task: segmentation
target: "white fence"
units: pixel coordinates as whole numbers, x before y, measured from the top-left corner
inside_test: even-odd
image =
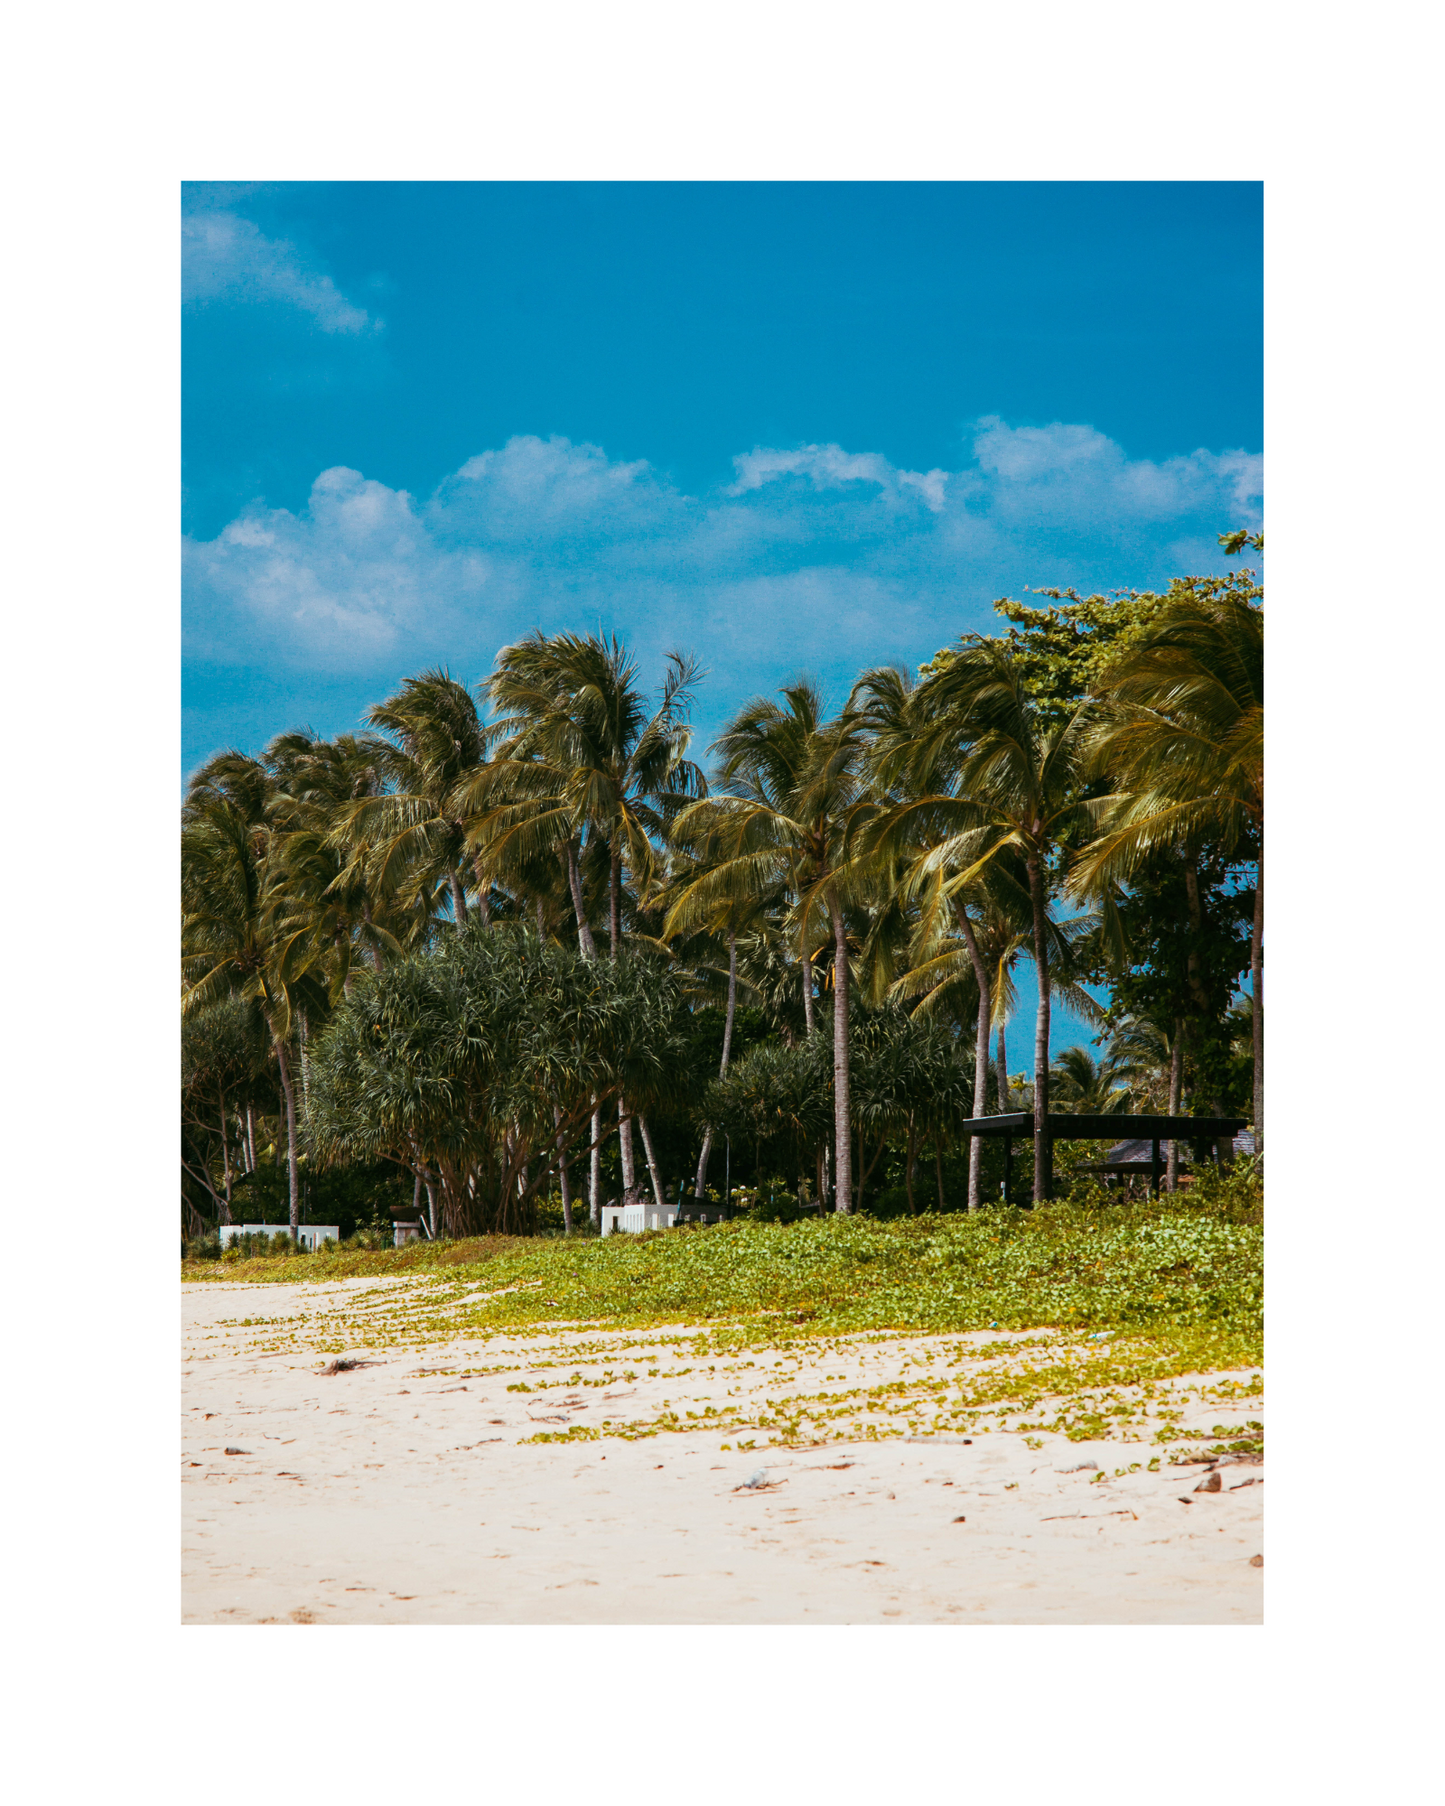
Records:
[[[608,1202],[601,1207],[601,1232],[603,1236],[615,1233],[642,1233],[647,1230],[667,1228],[673,1225],[676,1215],[675,1207],[669,1206],[659,1209],[655,1201],[631,1205]]]
[[[273,1236],[288,1229],[286,1225],[273,1225],[253,1223],[220,1225],[220,1239],[223,1247],[245,1234]],[[324,1241],[339,1241],[339,1226],[304,1224],[299,1226],[297,1236],[298,1245],[312,1252]]]

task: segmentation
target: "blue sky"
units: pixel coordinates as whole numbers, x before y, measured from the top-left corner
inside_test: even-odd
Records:
[[[342,732],[404,675],[439,661],[469,683],[486,674],[499,647],[535,626],[617,630],[653,672],[672,645],[695,650],[709,670],[695,713],[703,743],[737,703],[807,669],[840,699],[862,665],[921,661],[962,632],[991,626],[993,598],[1043,586],[1162,586],[1172,574],[1222,568],[1216,534],[1261,520],[1261,190],[1258,184],[189,184],[183,192],[184,769],[226,744],[255,749],[284,727]],[[1020,1019],[1009,1063],[1030,1064]],[[1055,1045],[1081,1037],[1062,1021]]]

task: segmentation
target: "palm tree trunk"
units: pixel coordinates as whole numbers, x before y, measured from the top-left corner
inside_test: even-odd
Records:
[[[805,952],[800,956],[806,1034],[811,1037],[815,1027],[815,1002],[813,992],[813,973],[811,956]]]
[[[915,1112],[910,1110],[908,1117],[908,1131],[906,1165],[906,1190],[910,1215],[918,1215],[915,1199],[915,1175],[917,1144],[917,1138]]]
[[[976,1035],[973,1113],[977,1118],[985,1115],[989,1053],[989,1035],[991,1012],[991,998],[988,967],[980,951],[972,924],[962,903],[955,897],[953,904],[955,915],[964,938],[974,972],[979,995]],[[967,1207],[971,1212],[980,1206],[982,1138],[974,1135],[970,1140],[970,1147]]]
[[[570,839],[566,842],[565,857],[569,886],[574,908],[581,950],[587,959],[596,959],[597,950],[585,912],[576,844]]]
[[[937,1194],[939,1211],[943,1212],[945,1203],[944,1194],[943,1173],[941,1141],[935,1138],[935,1167]]]
[[[564,1221],[564,1234],[570,1236],[573,1231],[572,1210],[569,1169],[561,1126],[561,1110],[554,1104],[553,1112],[557,1138],[559,1181]]]
[[[624,1202],[630,1203],[635,1187],[635,1166],[632,1136],[632,1117],[624,1101],[619,1097],[618,1108],[619,1136]]]
[[[230,1158],[224,1088],[218,1085],[218,1093],[221,1107],[220,1122],[223,1156],[224,1208],[223,1221],[229,1225],[233,1220],[231,1213],[232,1189],[232,1171]]]
[[[1168,1111],[1171,1116],[1179,1113],[1182,1087],[1183,1053],[1185,1026],[1185,1018],[1176,1018],[1171,1060],[1170,1085]],[[1171,1139],[1168,1143],[1166,1174],[1166,1190],[1172,1194],[1177,1190],[1178,1172],[1178,1140]]]
[[[640,1113],[637,1118],[655,1202],[659,1212],[665,1210],[665,1200],[660,1176],[655,1158],[646,1116]]]
[[[727,1072],[730,1058],[730,1049],[735,1017],[737,960],[736,955],[736,932],[730,929],[728,938],[729,950],[729,981],[723,1044],[719,1072],[721,1077]],[[708,1126],[705,1134],[696,1177],[694,1195],[697,1200],[703,1199],[714,1131]]]
[[[370,946],[371,959],[374,971],[379,974],[383,971],[383,965],[380,947],[373,941]],[[369,902],[363,901],[363,920],[368,928],[372,925],[372,920]],[[344,983],[347,988],[351,981],[349,966],[347,976]]]
[[[1185,861],[1184,873],[1191,933],[1187,961],[1187,980],[1196,1014],[1202,1019],[1207,1016],[1208,999],[1203,980],[1198,944],[1202,935],[1202,907],[1198,877],[1197,862],[1191,857]]]
[[[714,1135],[713,1129],[709,1126],[705,1129],[704,1138],[695,1181],[694,1196],[698,1201],[703,1198]]]
[[[1263,1154],[1264,1080],[1263,1058],[1264,1036],[1263,967],[1263,850],[1261,826],[1261,842],[1258,862],[1254,912],[1251,941],[1251,963],[1254,1127],[1256,1152]]]
[[[1007,1113],[1009,1096],[1005,1033],[1005,1024],[1001,1021],[999,1025],[997,1037],[997,1056],[996,1077],[998,1093],[998,1109],[1000,1114]]]
[[[609,936],[611,958],[616,959],[619,951],[620,931],[620,851],[614,839],[609,846]]]
[[[720,1067],[720,1075],[726,1072],[730,1058],[730,1049],[735,1019],[737,987],[736,931],[730,930],[728,939],[729,951],[729,975],[724,1037]]]
[[[835,1208],[838,1213],[850,1213],[852,1208],[851,1100],[849,1046],[849,986],[845,923],[836,893],[829,891],[828,902],[833,925],[835,961],[834,984],[834,1082]]]
[[[1046,1201],[1049,1192],[1048,1103],[1050,1020],[1050,983],[1046,934],[1047,913],[1042,869],[1038,853],[1029,856],[1027,865],[1033,914],[1034,953],[1038,986],[1038,1008],[1036,1020],[1034,1091],[1034,1175],[1033,1196],[1035,1203]]]
[[[462,881],[456,868],[450,868],[448,873],[454,913],[454,921],[459,928],[468,921],[468,911]]]
[[[299,1176],[297,1163],[295,1095],[284,1043],[273,1031],[273,1041],[277,1057],[285,1105],[287,1129],[287,1150],[289,1201],[289,1222],[294,1242],[299,1226]]]
[[[254,1136],[254,1116],[252,1103],[248,1101],[246,1107],[246,1126],[243,1144],[247,1154],[247,1174],[254,1172],[256,1164]]]
[[[589,1220],[595,1227],[600,1225],[601,1112],[597,1105],[598,1101],[595,1092],[592,1099],[594,1106],[591,1117],[591,1144],[589,1162]]]
[[[309,1114],[309,1086],[308,1023],[305,1008],[298,1011],[298,1035],[302,1077],[303,1110]]]
[[[477,889],[477,907],[484,926],[490,926],[490,881],[484,870],[480,853],[474,855],[473,866]]]

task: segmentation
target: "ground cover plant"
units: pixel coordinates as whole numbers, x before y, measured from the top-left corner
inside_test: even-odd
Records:
[[[453,1336],[580,1324],[612,1330],[670,1325],[704,1330],[713,1345],[782,1344],[796,1337],[884,1331],[1047,1330],[1125,1335],[1176,1371],[1232,1368],[1259,1362],[1262,1350],[1262,1229],[1231,1199],[1217,1209],[1165,1200],[1131,1207],[1056,1205],[1030,1212],[1002,1208],[897,1221],[829,1217],[787,1224],[739,1221],[703,1229],[569,1241],[495,1236],[377,1251],[361,1249],[185,1264],[187,1279],[279,1283],[347,1278],[408,1279],[406,1323],[384,1318],[387,1333],[425,1341],[435,1328]]]

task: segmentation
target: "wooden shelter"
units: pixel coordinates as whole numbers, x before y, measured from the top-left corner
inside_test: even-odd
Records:
[[[1149,1150],[1148,1162],[1132,1160],[1123,1171],[1149,1171],[1151,1192],[1158,1196],[1163,1168],[1161,1143],[1171,1140],[1229,1141],[1232,1149],[1236,1134],[1247,1126],[1242,1117],[1194,1117],[1174,1115],[1093,1115],[1051,1111],[1046,1116],[1047,1192],[1051,1197],[1053,1188],[1052,1144],[1056,1140],[1101,1140],[1116,1144],[1132,1138],[1146,1144]],[[1005,1198],[1012,1173],[1012,1141],[1035,1138],[1035,1124],[1032,1112],[1013,1112],[964,1120],[959,1126],[962,1135],[1003,1138]],[[1100,1164],[1100,1170],[1111,1170],[1108,1161]]]

